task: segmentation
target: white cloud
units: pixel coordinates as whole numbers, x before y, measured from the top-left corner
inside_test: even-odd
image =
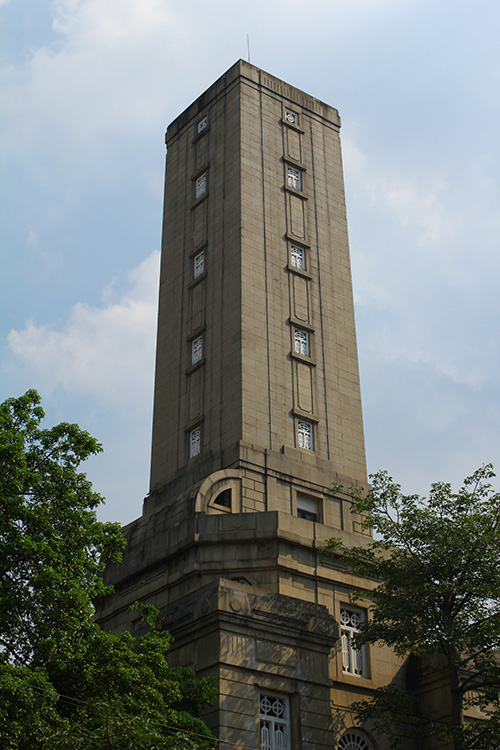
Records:
[[[123,409],[125,403],[129,410],[138,400],[137,395],[151,389],[154,364],[154,346],[156,325],[159,253],[155,252],[128,274],[129,289],[116,301],[99,308],[80,303],[76,304],[61,331],[29,321],[23,330],[10,332],[8,340],[11,350],[50,392],[61,385],[69,394],[89,393],[111,408]]]
[[[445,202],[448,185],[443,177],[429,174],[428,181],[420,182],[397,173],[387,171],[370,162],[360,148],[351,139],[343,139],[343,152],[350,180],[356,186],[356,190],[364,193],[366,198],[376,209],[388,212],[404,227],[410,227],[418,232],[418,245],[423,246],[434,246],[451,240],[458,234],[462,221]]]

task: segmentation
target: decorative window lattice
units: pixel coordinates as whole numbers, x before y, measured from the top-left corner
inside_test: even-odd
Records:
[[[204,252],[202,251],[195,256],[193,260],[193,278],[197,278],[204,273],[205,263],[204,257]]]
[[[196,428],[190,432],[189,437],[189,453],[190,459],[200,454],[201,448],[201,428]]]
[[[285,112],[285,120],[290,123],[293,124],[298,125],[298,114],[290,109],[286,109]]]
[[[360,629],[360,624],[364,621],[364,617],[361,611],[342,609],[340,617],[341,623],[341,636],[343,672],[364,677],[365,671],[365,647],[355,648],[353,642],[356,635]]]
[[[288,165],[287,170],[287,186],[296,190],[302,190],[302,176],[300,170],[294,168]]]
[[[288,703],[286,699],[273,696],[261,695],[260,700],[260,750],[290,750],[289,731]]]
[[[300,270],[305,270],[306,266],[305,261],[305,252],[304,248],[292,245],[290,249],[290,258],[292,267],[294,267]]]
[[[298,329],[294,330],[294,349],[295,353],[300,354],[304,356],[309,356],[310,352],[309,341],[309,336],[308,332]]]
[[[347,730],[341,738],[338,744],[338,750],[373,750],[373,746],[358,732],[354,730]]]
[[[202,133],[208,126],[208,116],[205,116],[198,122],[197,129],[198,134]]]
[[[197,199],[202,197],[206,193],[207,187],[207,176],[206,171],[196,179],[195,188],[195,198]]]
[[[304,421],[298,421],[297,429],[298,433],[298,443],[299,447],[309,450],[313,450],[313,427],[311,423]]]
[[[191,361],[193,365],[201,361],[203,354],[203,339],[201,335],[192,341],[191,352]]]

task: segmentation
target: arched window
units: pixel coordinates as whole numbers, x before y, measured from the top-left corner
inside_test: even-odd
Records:
[[[373,744],[359,731],[355,729],[350,729],[345,732],[340,739],[337,746],[337,750],[375,750]]]

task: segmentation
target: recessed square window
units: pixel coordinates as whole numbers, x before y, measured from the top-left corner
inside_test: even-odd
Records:
[[[309,333],[301,329],[294,329],[294,349],[295,353],[305,356],[310,357]]]
[[[285,121],[292,124],[297,125],[298,125],[299,119],[298,114],[292,110],[287,108],[286,110],[285,108]]]
[[[291,266],[300,270],[306,270],[306,266],[305,249],[301,247],[295,245],[291,245],[290,250],[290,260]]]
[[[201,448],[201,428],[199,427],[189,432],[189,457],[192,458],[200,454]]]
[[[297,494],[297,516],[308,521],[315,522],[319,520],[319,502],[317,499]]]
[[[290,166],[287,166],[287,186],[296,190],[302,190],[302,175],[300,170]]]
[[[196,179],[195,186],[195,198],[198,199],[205,195],[207,190],[207,173],[205,172]]]
[[[191,348],[191,363],[192,365],[196,364],[202,360],[203,354],[203,337],[199,336],[192,341]]]
[[[297,421],[297,435],[298,443],[299,447],[308,450],[313,450],[313,427],[312,423],[302,420]]]
[[[197,133],[200,134],[208,127],[208,115],[204,117],[198,122],[197,127]]]
[[[204,251],[202,251],[195,256],[194,255],[193,262],[193,278],[197,278],[203,274],[205,269],[205,256]]]

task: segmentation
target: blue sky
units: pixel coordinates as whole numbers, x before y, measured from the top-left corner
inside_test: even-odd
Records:
[[[88,463],[87,472],[107,501],[100,517],[125,523],[139,515],[148,483],[165,130],[168,123],[240,57],[246,57],[249,33],[252,63],[338,108],[342,117],[342,135],[368,465],[371,472],[384,467],[409,491],[424,493],[432,481],[458,482],[482,463],[492,461],[499,469],[500,169],[500,4],[495,0],[258,0],[251,3],[191,0],[0,0],[0,150],[3,197],[0,209],[2,231],[0,400],[35,386],[42,395],[49,422],[76,421],[104,444],[105,452]]]

